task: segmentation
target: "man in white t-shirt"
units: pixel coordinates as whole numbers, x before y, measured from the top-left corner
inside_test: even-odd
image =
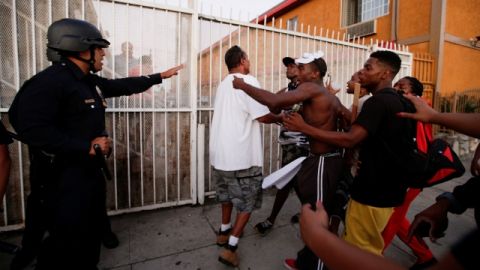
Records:
[[[220,84],[217,89],[214,107],[214,112],[210,132],[210,162],[213,167],[213,178],[216,182],[216,198],[222,205],[222,222],[217,239],[217,244],[226,248],[220,253],[219,261],[230,266],[238,266],[239,260],[236,251],[239,238],[253,210],[260,207],[262,194],[261,184],[262,180],[263,152],[260,123],[273,123],[280,122],[281,117],[271,113],[267,107],[257,102],[242,91],[235,90],[232,85],[233,76],[241,77],[248,83],[259,87],[259,82],[249,72],[250,63],[247,55],[239,46],[233,46],[225,53],[225,60],[229,73]],[[231,222],[231,214],[234,206],[238,212],[232,229]]]

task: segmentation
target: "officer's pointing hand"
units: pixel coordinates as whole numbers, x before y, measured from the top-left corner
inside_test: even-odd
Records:
[[[94,145],[99,145],[101,150],[104,155],[108,155],[109,151],[110,153],[111,144],[112,140],[108,137],[103,136],[101,137],[96,137],[91,143],[89,154],[93,156],[95,153]]]
[[[184,65],[182,64],[177,66],[176,66],[167,70],[163,72],[161,72],[161,75],[162,79],[166,79],[178,74],[178,71],[182,69],[183,69]]]

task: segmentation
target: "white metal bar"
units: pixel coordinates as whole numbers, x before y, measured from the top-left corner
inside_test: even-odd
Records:
[[[205,196],[204,165],[205,165],[204,161],[205,145],[205,125],[203,124],[198,124],[198,129],[197,134],[198,138],[197,142],[198,142],[197,158],[198,176],[198,203],[202,205],[204,204]]]
[[[12,0],[12,10],[11,17],[13,30],[12,28],[12,35],[13,61],[15,73],[15,89],[20,90],[20,74],[18,46],[18,32],[16,15],[17,13],[16,1]],[[24,181],[25,181],[23,173],[23,162],[22,149],[22,145],[19,141],[18,144],[19,166],[20,190],[21,190],[20,195],[20,199],[22,219],[25,220],[24,189]],[[5,211],[6,216],[7,211]]]
[[[35,21],[36,17],[35,16],[34,1],[32,0],[30,2],[30,8],[31,18],[30,20],[32,32],[31,30],[31,37],[32,43],[31,41],[32,47],[31,46],[32,55],[31,53],[32,63],[32,75],[37,73],[36,64],[36,55],[35,51],[36,47],[36,42],[35,33],[36,35]]]
[[[247,38],[247,53],[249,56],[250,58],[250,27],[248,26],[246,26],[247,30],[247,34],[246,32]]]
[[[177,133],[177,145],[176,143],[177,152],[177,201],[179,201],[181,197],[180,186],[181,186],[180,179],[180,172],[181,162],[180,158],[181,154],[180,149],[180,140],[182,136],[180,134],[180,114],[178,111],[176,115],[177,117],[177,123],[176,121],[177,130],[176,135]],[[181,41],[181,14],[177,13],[178,23],[177,21],[178,29],[177,54],[177,63],[180,62]],[[177,104],[177,108],[181,107],[180,106],[180,76],[176,76],[177,83],[176,86]]]
[[[81,8],[82,20],[85,20],[85,0],[81,1]]]
[[[144,152],[143,148],[144,134],[144,113],[140,111],[139,116],[139,125],[140,139],[139,137],[140,145],[140,186],[141,204],[143,207],[144,203]],[[140,39],[143,43],[143,33],[142,29],[143,25],[143,19],[144,15],[143,10],[143,6],[140,6],[140,24],[139,22],[140,30],[139,28],[140,34]],[[144,53],[143,50],[143,46],[140,46],[140,59],[139,63],[140,67],[140,74],[144,76],[143,69],[143,57]],[[140,95],[140,102],[139,106],[142,108],[144,107],[143,104],[144,93],[142,92]]]
[[[119,207],[118,204],[118,185],[117,162],[117,150],[116,143],[113,143],[113,156],[115,157],[113,161],[114,173],[113,181],[114,185],[114,194],[115,208],[117,211]],[[115,25],[116,11],[116,6],[114,2],[111,2],[112,8],[112,21],[114,26],[112,33],[112,43],[115,47],[116,41],[116,29]],[[112,112],[112,137],[114,142],[116,142],[116,128],[117,130],[116,119],[117,113]],[[115,80],[116,76],[116,68],[115,57],[112,57],[112,66],[113,72],[112,76]],[[115,109],[117,106],[116,102],[119,98],[113,98],[112,105]],[[111,112],[108,107],[105,112]],[[114,51],[114,49],[111,50]]]
[[[232,46],[232,33],[231,28],[232,30],[232,24],[230,24],[232,23],[228,24],[228,32],[229,32],[228,36],[229,44],[228,48],[231,48]]]
[[[156,176],[156,139],[155,141],[156,135],[156,114],[158,113],[152,112],[152,132],[151,130],[152,138],[152,166],[153,196],[153,200],[154,204],[157,203],[156,184],[157,179]],[[152,99],[151,108],[153,109],[155,106],[156,96],[156,92],[154,88],[157,88],[157,86],[153,86],[152,89]],[[152,55],[152,59],[156,59],[156,50],[152,50],[151,55]],[[153,19],[151,20],[152,24],[152,29],[155,29],[155,24],[156,20]],[[152,70],[155,71],[156,69],[155,65],[155,61],[152,61]],[[152,12],[155,14],[157,8],[153,8]]]
[[[191,3],[194,12],[191,18],[191,33],[190,41],[191,47],[189,48],[190,68],[189,72],[190,74],[190,107],[193,111],[190,115],[190,183],[191,197],[194,204],[198,201],[203,205],[204,197],[204,186],[203,163],[202,167],[196,166],[197,162],[197,152],[200,147],[204,147],[204,142],[197,139],[197,122],[198,94],[195,82],[199,81],[197,74],[197,69],[201,70],[197,60],[197,53],[200,47],[199,40],[199,30],[198,7],[198,0],[192,0]],[[203,155],[200,159],[203,161]],[[197,88],[201,91],[201,87]]]
[[[135,0],[109,0],[114,2],[117,4],[123,4],[135,7],[140,7],[140,6],[159,9],[164,10],[169,10],[173,12],[176,12],[186,14],[190,14],[190,16],[194,12],[192,8],[184,8],[180,6],[176,6],[157,3],[158,2],[149,1],[141,0],[143,1]]]
[[[67,0],[65,2],[65,17],[68,18],[69,18],[69,1]],[[51,22],[51,16],[50,18],[50,24]],[[50,1],[52,0],[48,0]]]
[[[52,22],[52,1],[50,0],[47,1],[48,6],[47,11],[48,9],[47,13],[48,11],[48,16],[49,26]],[[66,17],[68,17],[68,12],[67,15]]]
[[[266,55],[266,38],[267,40],[266,33],[267,29],[263,29],[263,41],[262,39],[263,45],[263,68],[262,73],[263,79],[262,88],[265,89],[266,87],[266,60],[267,62]],[[263,123],[261,131],[262,130],[263,145],[265,148],[265,131],[266,127]],[[265,166],[262,166],[262,173],[265,174]],[[264,21],[264,27],[266,24],[266,14],[264,17],[263,23]]]
[[[259,28],[257,27],[253,28],[255,29],[255,73],[254,75],[257,79],[258,80],[258,47],[258,32]],[[258,16],[256,19],[257,24],[258,26]]]
[[[131,198],[131,174],[130,145],[130,113],[126,112],[124,113],[126,120],[126,131],[125,129],[127,141],[126,147],[127,149],[127,180],[128,200],[128,205],[129,209],[132,205]],[[131,25],[129,23],[129,4],[127,4],[126,24],[127,26]],[[127,108],[129,107],[129,98],[125,96],[125,100],[124,107]],[[129,62],[129,58],[127,57],[126,58],[126,62],[125,64],[127,72],[128,73]],[[127,38],[129,35],[129,31],[130,27],[126,27]],[[127,55],[129,54],[129,46],[127,46]]]
[[[278,75],[278,90],[282,89],[282,77],[283,79],[282,72],[282,58],[288,56],[288,52],[283,54],[285,55],[283,57],[282,54],[282,44],[283,42],[282,37],[282,33],[278,33],[278,41],[279,39],[278,46],[279,46],[278,51],[278,59],[277,63]],[[277,156],[281,156],[280,144],[276,143],[277,152]],[[280,159],[276,158],[276,169],[280,168]],[[280,133],[280,128],[277,127],[277,132],[276,137],[278,140]],[[282,19],[280,19],[279,24],[280,29],[282,26]]]
[[[213,56],[212,51],[213,51],[212,47],[214,43],[212,41],[212,28],[213,22],[214,21],[210,20],[209,40],[209,44],[211,44],[209,48],[210,52],[209,57],[209,106],[212,107],[215,105],[212,102],[212,90],[213,84],[212,86],[213,74]],[[213,187],[212,186],[212,180],[211,173],[212,171],[209,166],[208,174],[209,188]],[[213,110],[209,112],[208,122],[209,120],[209,127],[211,127],[211,123]]]
[[[271,74],[270,72],[271,82],[270,86],[271,90],[269,91],[275,92],[274,87],[274,45],[275,45],[274,41],[274,37],[275,33],[271,32],[271,51],[270,55],[271,61]],[[273,146],[273,125],[269,125],[270,132],[269,141],[270,149],[269,168],[269,174],[273,173],[272,172],[272,166]],[[273,26],[275,22],[275,18],[273,18],[272,24]]]

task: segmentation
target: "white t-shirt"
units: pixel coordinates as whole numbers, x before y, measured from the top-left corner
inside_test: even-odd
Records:
[[[357,117],[361,111],[363,107],[364,102],[372,96],[369,94],[364,95],[363,97],[359,98],[358,106],[357,111]],[[350,106],[349,110],[352,111],[352,106]]]
[[[209,148],[210,150],[210,162],[213,167],[219,170],[232,171],[247,169],[253,166],[263,167],[263,151],[260,124],[256,119],[269,113],[269,109],[265,106],[259,103],[250,97],[241,90],[234,89],[232,83],[234,76],[243,78],[245,82],[259,88],[259,82],[253,76],[234,73],[226,76],[217,89],[214,105],[214,112],[210,132]]]

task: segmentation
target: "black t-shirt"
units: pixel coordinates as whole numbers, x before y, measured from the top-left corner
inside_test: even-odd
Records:
[[[0,122],[0,145],[4,145],[9,144],[13,142],[10,136],[7,132],[3,124],[3,123]]]
[[[396,171],[394,154],[402,149],[402,142],[408,129],[407,120],[400,118],[395,114],[405,110],[398,94],[391,88],[385,88],[376,93],[364,103],[362,110],[354,124],[360,125],[367,130],[368,136],[361,144],[359,159],[361,163],[357,176],[354,180],[351,190],[351,197],[358,202],[367,205],[377,207],[395,207],[403,204],[407,186]]]

